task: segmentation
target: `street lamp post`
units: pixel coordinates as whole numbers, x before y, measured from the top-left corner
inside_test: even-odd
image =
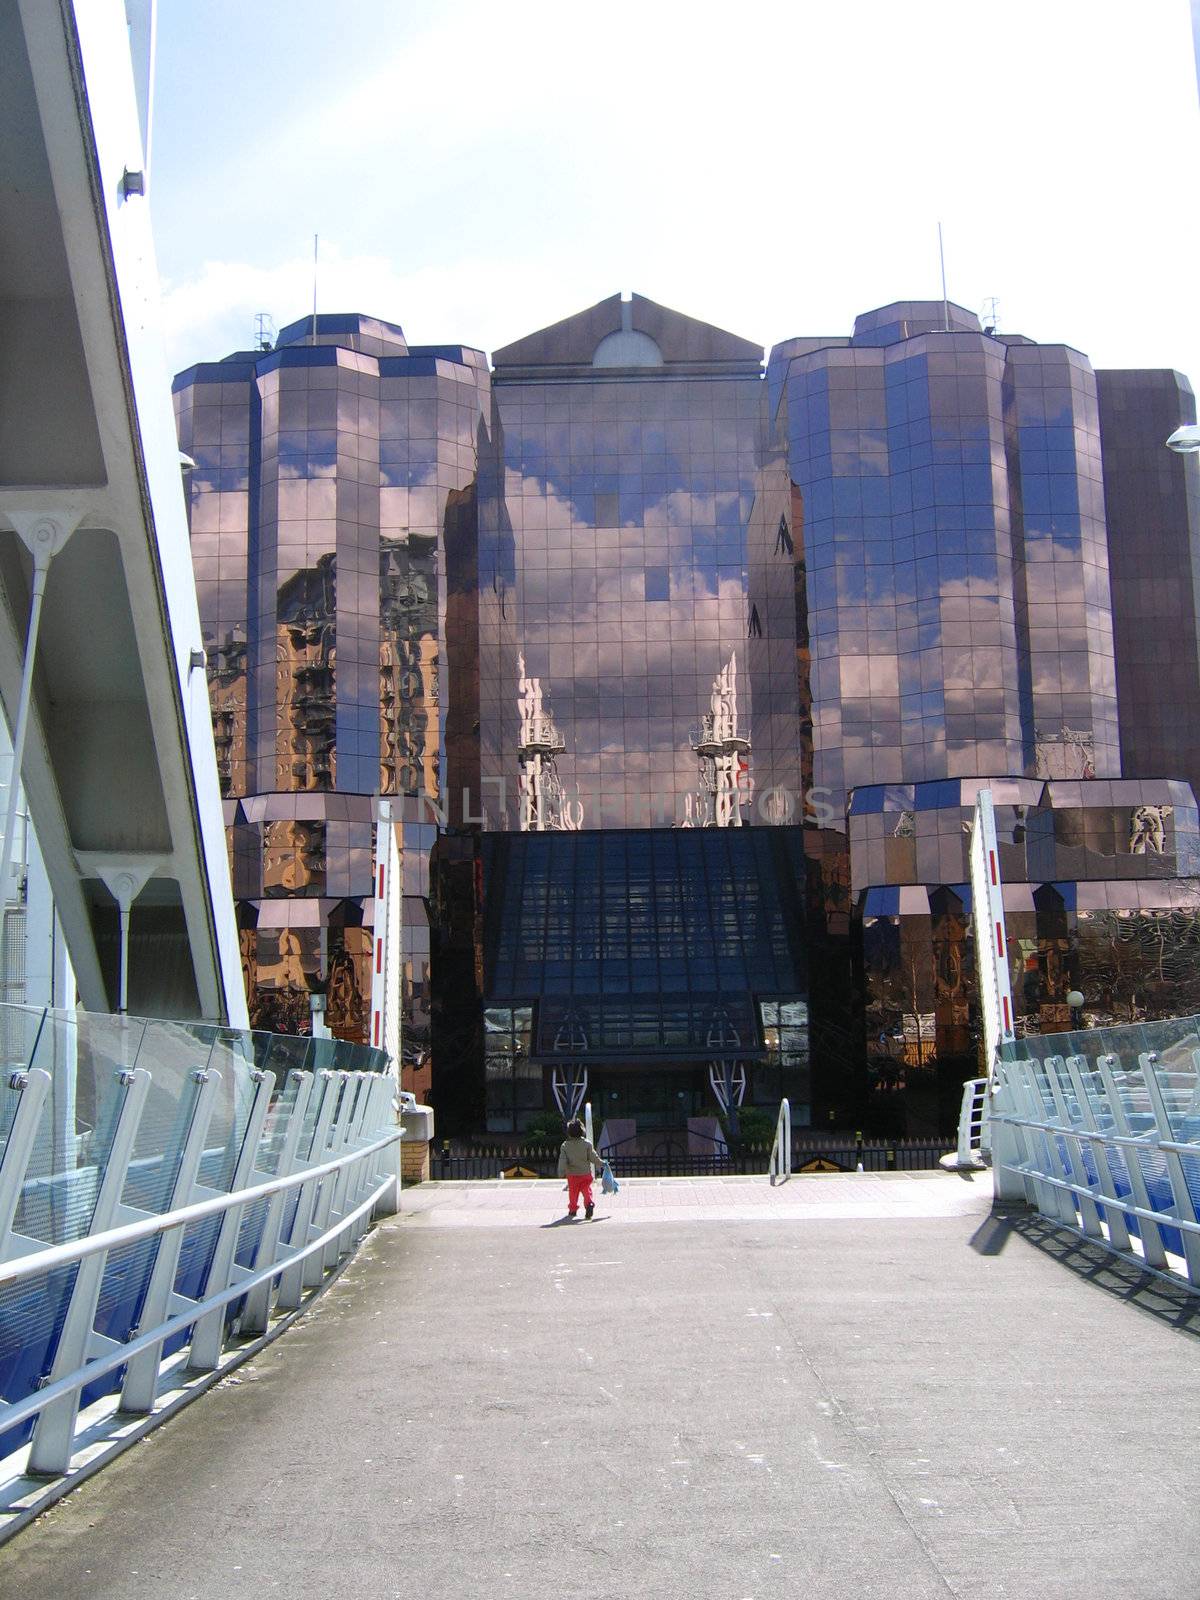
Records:
[[[1071,1025],[1073,1030],[1077,1030],[1082,1027],[1082,1009],[1085,1003],[1085,997],[1082,992],[1077,989],[1072,989],[1067,993],[1066,1000],[1071,1012]]]

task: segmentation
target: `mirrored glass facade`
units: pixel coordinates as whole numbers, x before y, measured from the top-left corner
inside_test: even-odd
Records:
[[[1174,371],[1099,371],[1097,375],[1116,655],[1122,770],[1127,777],[1184,777],[1196,790],[1200,784],[1200,490],[1199,475],[1163,450],[1163,441],[1181,424],[1195,421],[1196,401],[1187,380]]]
[[[589,1063],[622,1115],[656,1124],[712,1110],[701,1067],[723,1054],[697,1031],[713,995],[729,1013],[753,1101],[792,1071],[796,1120],[924,1133],[953,1121],[960,1079],[975,1072],[974,986],[963,825],[981,780],[994,787],[1022,969],[1013,976],[1024,1028],[1058,1025],[1068,976],[1099,1012],[1182,1005],[1183,968],[1152,982],[1150,953],[1173,929],[1185,949],[1200,863],[1192,789],[1200,703],[1196,465],[1165,454],[1161,439],[1193,411],[1177,374],[1095,372],[1080,352],[989,330],[958,306],[904,301],[862,315],[849,336],[792,338],[771,350],[637,296],[609,298],[485,357],[462,346],[409,348],[399,328],[354,316],[287,328],[276,347],[191,369],[176,381],[181,447],[196,460],[189,497],[212,701],[255,1022],[296,1027],[312,987],[328,987],[334,1029],[355,1038],[369,980],[372,796],[397,797],[405,875],[405,1057],[433,1063],[433,1094],[445,1131],[517,1131],[550,1106],[555,1060]],[[789,980],[721,944],[758,897],[772,850],[788,862],[777,917],[793,964]]]
[[[758,476],[765,401],[760,347],[638,297],[616,298],[495,353],[493,379],[501,466],[491,490],[501,497],[515,560],[515,603],[526,673],[539,680],[566,743],[556,763],[564,792],[587,828],[673,826],[696,817],[699,778],[696,731],[711,707],[715,681],[731,662],[740,728],[750,725],[751,691],[747,663],[746,563]],[[750,813],[752,794],[747,770],[739,794],[740,808]]]
[[[460,347],[409,348],[399,327],[353,316],[309,319],[284,330],[276,347],[190,368],[174,382],[181,449],[196,462],[189,479],[189,510],[221,779],[225,791],[251,1013],[255,1026],[304,1031],[312,992],[326,994],[326,1021],[340,1037],[365,1040],[370,989],[374,795],[394,796],[404,869],[403,1030],[409,1064],[427,1060],[430,1049],[429,857],[457,760],[471,765],[473,749],[462,748],[463,700],[475,707],[478,672],[473,656],[479,448],[489,429],[488,370],[481,353]],[[470,593],[470,623],[451,664],[446,634],[462,611],[464,586]]]
[[[487,834],[482,841],[486,890],[484,987],[487,996],[488,1126],[493,1131],[520,1130],[522,1110],[542,1109],[543,1097],[523,1106],[519,1083],[556,1066],[587,1068],[605,1106],[604,1083],[621,1073],[638,1077],[644,1118],[651,1109],[647,1092],[663,1088],[701,1110],[709,1062],[749,1065],[751,1099],[777,1103],[782,1092],[791,1095],[803,1121],[810,1101],[800,830],[714,828]],[[510,1037],[508,1019],[526,1019],[518,1050]]]

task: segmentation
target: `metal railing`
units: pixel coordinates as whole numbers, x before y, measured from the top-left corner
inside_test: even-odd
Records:
[[[955,1151],[942,1158],[941,1165],[949,1169],[976,1170],[987,1168],[990,1146],[989,1109],[989,1080],[985,1078],[965,1080],[963,1087]]]
[[[81,1406],[94,1425],[97,1409],[146,1416],[181,1374],[215,1373],[229,1343],[265,1334],[273,1316],[292,1311],[359,1240],[373,1216],[398,1206],[399,1166],[393,1080],[378,1070],[387,1058],[359,1047],[188,1024],[0,1007],[5,1066],[0,1087],[0,1459],[0,1481],[65,1474],[78,1444]],[[345,1053],[358,1070],[330,1068]]]
[[[948,1139],[856,1137],[852,1134],[818,1134],[792,1126],[791,1173],[794,1177],[810,1172],[864,1171],[868,1173],[936,1170],[946,1152]],[[734,1147],[723,1153],[697,1153],[688,1149],[688,1134],[679,1130],[673,1134],[644,1134],[603,1149],[619,1178],[764,1176],[772,1148],[767,1142]],[[515,1139],[483,1143],[444,1141],[431,1147],[431,1178],[436,1181],[493,1180],[514,1169],[548,1179],[556,1175],[558,1147]]]
[[[788,1098],[784,1097],[781,1101],[768,1167],[768,1174],[772,1187],[778,1182],[784,1182],[792,1176],[792,1135],[790,1106]]]
[[[1016,1042],[1001,1049],[990,1116],[998,1199],[1026,1201],[1055,1222],[1071,1228],[1158,1273],[1200,1286],[1200,1017]]]

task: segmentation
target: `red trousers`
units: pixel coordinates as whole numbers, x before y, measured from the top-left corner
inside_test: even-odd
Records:
[[[592,1173],[582,1175],[567,1175],[568,1193],[568,1208],[571,1215],[576,1214],[581,1196],[585,1207],[589,1208],[593,1206]]]

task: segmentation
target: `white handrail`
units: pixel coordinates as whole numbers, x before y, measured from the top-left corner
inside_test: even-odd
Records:
[[[373,1209],[393,1182],[389,1176],[350,1213],[303,1247],[263,1269],[239,1278],[236,1283],[210,1296],[123,1344],[108,1354],[88,1361],[75,1371],[45,1386],[23,1400],[10,1405],[0,1401],[0,1433],[19,1425],[54,1401],[72,1393],[121,1366],[143,1351],[161,1344],[202,1317],[242,1296],[257,1285],[279,1276],[288,1266],[320,1251]]]
[[[270,1070],[247,1069],[242,1082],[234,1059],[235,1084],[245,1106],[233,1131],[238,1145],[227,1192],[215,1194],[202,1175],[206,1136],[223,1075],[211,1065],[163,1077],[167,1094],[175,1093],[187,1134],[174,1156],[165,1208],[157,1213],[123,1199],[152,1074],[141,1066],[118,1069],[110,1114],[112,1130],[102,1162],[93,1171],[97,1191],[84,1237],[50,1246],[20,1227],[23,1198],[42,1181],[28,1176],[46,1109],[50,1075],[38,1066],[11,1073],[4,1090],[19,1097],[0,1161],[0,1260],[0,1292],[13,1287],[33,1305],[49,1275],[74,1268],[64,1292],[56,1340],[35,1393],[0,1405],[0,1434],[37,1415],[23,1472],[52,1478],[68,1471],[76,1445],[80,1396],[86,1385],[126,1368],[111,1409],[150,1415],[160,1385],[163,1341],[188,1329],[186,1363],[194,1373],[219,1370],[228,1334],[223,1307],[242,1301],[236,1331],[263,1334],[274,1312],[292,1311],[369,1227],[369,1213],[397,1208],[400,1174],[393,1156],[403,1131],[395,1125],[390,1082],[381,1073],[356,1071],[289,1072],[287,1096],[280,1095],[270,1133],[264,1131],[277,1080]],[[110,1256],[150,1240],[160,1241],[135,1288],[143,1326],[116,1343],[95,1324]],[[195,1224],[213,1223],[214,1233],[191,1266],[202,1269],[202,1286],[193,1296],[175,1282],[181,1242]],[[289,1214],[283,1196],[298,1196]]]
[[[1139,1050],[1136,1068],[1123,1068],[1115,1054],[1098,1054],[1093,1065],[1082,1055],[1000,1060],[990,1114],[997,1198],[1024,1201],[1052,1219],[1146,1268],[1200,1291],[1200,1221],[1190,1178],[1200,1169],[1200,1143],[1176,1137],[1168,1102],[1173,1090],[1161,1081],[1158,1055]],[[1148,1117],[1151,1125],[1135,1133],[1131,1127],[1131,1096],[1137,1095],[1137,1118]],[[1190,1079],[1200,1086],[1200,1052],[1194,1052]],[[1182,1273],[1168,1258],[1168,1251],[1184,1257]],[[1137,1219],[1136,1238],[1125,1219]]]
[[[781,1101],[769,1164],[768,1173],[772,1187],[779,1181],[787,1181],[792,1175],[792,1136],[789,1098],[784,1097]]]
[[[1025,1172],[1057,1190],[1094,1200],[1098,1199],[1101,1205],[1118,1209],[1124,1214],[1200,1236],[1200,1222],[1179,1216],[1173,1213],[1150,1209],[1105,1193],[1099,1194],[1090,1186],[1039,1171],[1029,1164],[1012,1170]],[[1190,1152],[1200,1158],[1200,1146],[1190,1146]],[[1017,1119],[1004,1119],[1015,1123]],[[1037,1126],[1033,1124],[1019,1124],[1025,1126]]]
[[[107,1251],[139,1242],[147,1238],[256,1201],[312,1181],[371,1155],[402,1138],[402,1130],[398,1128],[363,1148],[316,1166],[304,1168],[285,1176],[139,1220],[70,1242],[0,1263],[0,1288]],[[346,1223],[342,1221],[337,1231],[344,1231]]]

